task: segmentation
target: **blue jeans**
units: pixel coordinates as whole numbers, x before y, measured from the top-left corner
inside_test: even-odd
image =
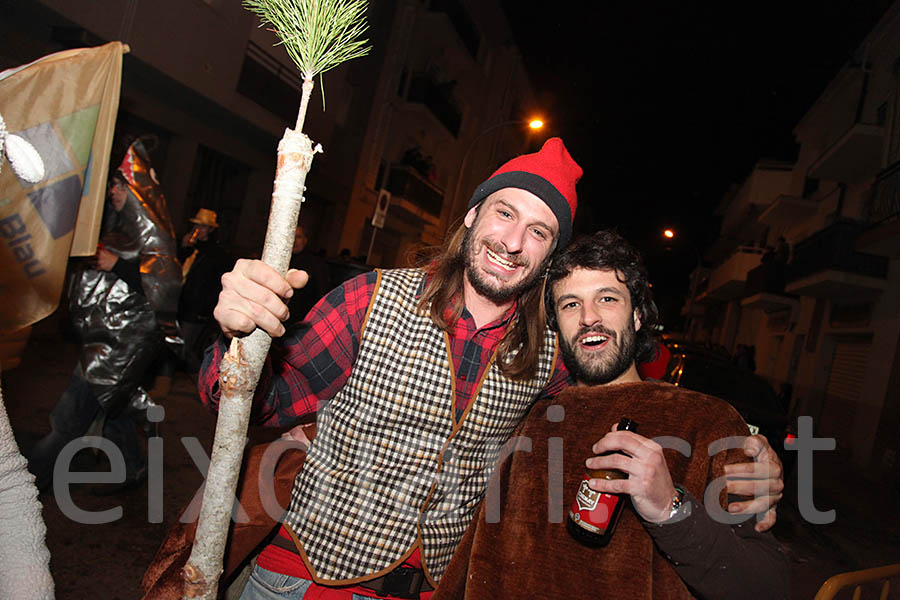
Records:
[[[311,586],[315,586],[314,582],[296,577],[280,574],[267,570],[255,565],[247,584],[242,593],[239,600],[301,600]],[[352,600],[367,600],[371,597],[352,594]]]
[[[29,469],[36,477],[35,483],[39,490],[48,489],[52,483],[53,472],[57,456],[68,443],[84,435],[102,410],[94,396],[87,381],[74,372],[67,387],[50,414],[51,431],[37,442],[30,452],[29,461]],[[126,479],[135,479],[144,467],[145,462],[133,420],[130,415],[124,413],[114,419],[106,418],[103,429],[103,435],[118,447],[124,457]]]
[[[272,572],[255,565],[239,600],[301,600],[313,582],[308,580]]]

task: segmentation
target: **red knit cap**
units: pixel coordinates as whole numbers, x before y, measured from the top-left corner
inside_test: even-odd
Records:
[[[571,157],[560,138],[554,137],[545,142],[539,152],[516,157],[504,164],[476,189],[469,203],[468,208],[474,207],[492,193],[505,188],[519,188],[531,192],[543,200],[551,209],[558,221],[560,239],[557,248],[563,250],[571,239],[573,223],[577,205],[576,184],[582,176],[582,169]]]

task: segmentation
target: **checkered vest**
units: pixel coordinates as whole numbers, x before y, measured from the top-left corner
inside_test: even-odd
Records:
[[[317,435],[294,485],[284,522],[295,532],[306,560],[317,580],[340,584],[363,581],[385,574],[403,561],[417,544],[421,547],[424,567],[434,583],[439,580],[484,494],[498,452],[552,375],[556,352],[555,336],[548,328],[535,379],[528,381],[512,381],[504,377],[493,361],[459,424],[454,422],[455,389],[447,336],[426,316],[416,314],[416,302],[425,274],[417,270],[382,271],[366,318],[359,353],[349,379],[340,392],[317,412]]]

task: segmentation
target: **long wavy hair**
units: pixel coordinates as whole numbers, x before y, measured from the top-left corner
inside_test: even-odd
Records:
[[[466,236],[470,230],[462,222],[452,235],[442,245],[423,255],[418,264],[429,275],[427,284],[417,306],[419,314],[428,315],[441,330],[449,331],[460,317],[464,306],[463,296],[466,259],[464,252]],[[534,378],[547,324],[544,306],[543,275],[534,284],[520,295],[516,313],[499,344],[497,354],[499,368],[504,375],[513,380],[526,380]],[[538,268],[544,270],[544,264]]]
[[[639,251],[616,232],[611,230],[600,230],[592,235],[578,238],[564,251],[557,256],[549,270],[545,285],[545,303],[550,326],[558,331],[553,297],[555,284],[569,275],[576,268],[616,272],[617,280],[626,285],[630,295],[632,307],[638,311],[642,327],[635,332],[635,362],[647,362],[653,359],[656,346],[655,326],[659,319],[658,310],[653,300],[647,271]]]

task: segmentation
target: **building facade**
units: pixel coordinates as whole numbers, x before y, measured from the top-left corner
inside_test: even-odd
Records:
[[[373,266],[404,265],[406,250],[441,242],[448,224],[462,216],[461,187],[471,188],[499,162],[529,147],[531,140],[515,126],[501,127],[487,136],[479,135],[495,124],[524,119],[530,108],[533,94],[499,2],[464,0],[372,0],[367,15],[371,53],[326,73],[316,80],[304,131],[326,151],[317,155],[310,173],[300,219],[310,237],[310,248],[335,255],[344,247],[354,256],[370,256]],[[120,40],[131,47],[124,60],[122,93],[112,160],[117,160],[127,143],[136,136],[153,135],[151,155],[168,199],[175,227],[181,233],[199,207],[219,212],[220,238],[240,257],[261,253],[275,168],[275,149],[285,128],[295,123],[301,84],[299,73],[275,37],[237,0],[95,0],[44,0],[4,3],[4,17],[0,25],[0,69],[19,65],[59,50]],[[380,188],[388,188],[393,198],[383,228],[372,238],[371,218]],[[459,185],[461,161],[469,150],[469,160]]]
[[[791,416],[812,415],[817,435],[836,439],[838,449],[873,476],[898,480],[897,452],[900,440],[896,434],[900,421],[900,178],[900,4],[895,2],[793,130],[799,148],[796,162],[790,166],[759,163],[740,189],[723,200],[722,241],[707,257],[714,265],[696,299],[701,311],[694,336],[733,351],[739,343],[756,347],[756,371],[789,396]]]

